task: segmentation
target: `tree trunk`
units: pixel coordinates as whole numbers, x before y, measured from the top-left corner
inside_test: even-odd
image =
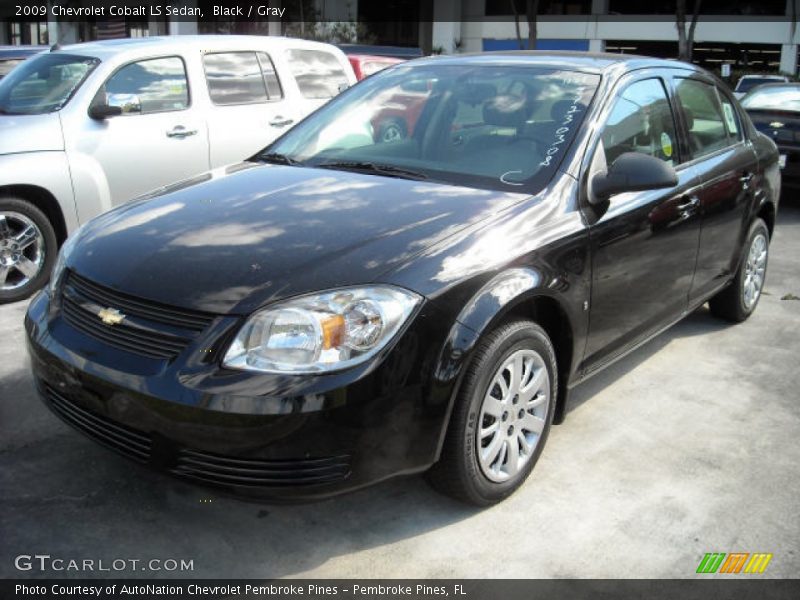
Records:
[[[539,7],[539,0],[527,0],[526,7],[526,16],[528,24],[528,49],[533,51],[536,47],[537,35],[537,15]]]
[[[693,48],[695,32],[696,27],[702,2],[702,0],[695,0],[694,5],[692,19],[689,29],[686,42],[687,42],[687,62],[691,62],[693,53]]]
[[[676,25],[678,32],[678,58],[683,61],[691,62],[695,31],[702,3],[702,0],[694,0],[692,16],[688,31],[686,27],[686,0],[676,0]]]
[[[520,50],[524,48],[521,35],[520,26],[519,13],[516,6],[516,0],[509,0],[510,4],[514,17],[515,26],[517,41]]]

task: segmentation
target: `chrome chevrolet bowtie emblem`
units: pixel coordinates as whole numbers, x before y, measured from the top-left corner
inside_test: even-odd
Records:
[[[97,316],[100,318],[104,324],[113,326],[122,323],[126,317],[126,315],[122,314],[119,310],[111,308],[104,308],[97,312]]]
[[[769,126],[774,129],[780,128],[785,126],[784,122],[774,121],[769,124]]]

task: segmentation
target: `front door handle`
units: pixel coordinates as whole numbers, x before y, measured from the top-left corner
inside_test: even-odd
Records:
[[[269,122],[269,126],[281,128],[292,124],[295,120],[280,116],[276,116],[273,120]]]
[[[166,136],[170,138],[178,138],[180,139],[192,136],[198,134],[197,130],[189,130],[182,126],[176,126],[171,130],[166,132]]]
[[[700,199],[696,196],[691,196],[689,199],[683,202],[676,207],[679,212],[684,212],[696,208],[700,206]]]

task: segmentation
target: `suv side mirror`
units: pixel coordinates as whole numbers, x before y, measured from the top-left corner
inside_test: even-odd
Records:
[[[89,110],[89,116],[94,119],[101,120],[125,114],[142,113],[142,108],[140,98],[134,94],[107,93],[98,95]]]
[[[91,118],[95,120],[104,120],[111,117],[119,116],[123,114],[122,108],[118,106],[110,106],[106,104],[95,104],[90,107],[88,113]]]
[[[592,179],[590,201],[595,205],[603,202],[613,195],[625,192],[641,191],[672,187],[678,184],[677,174],[674,169],[667,163],[653,156],[635,152],[629,152],[621,155],[616,159],[606,173],[598,173]]]

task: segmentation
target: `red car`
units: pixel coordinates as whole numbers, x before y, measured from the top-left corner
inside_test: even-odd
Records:
[[[359,81],[383,69],[396,64],[404,62],[406,60],[387,56],[381,56],[362,54],[349,54],[348,58],[356,76]]]

